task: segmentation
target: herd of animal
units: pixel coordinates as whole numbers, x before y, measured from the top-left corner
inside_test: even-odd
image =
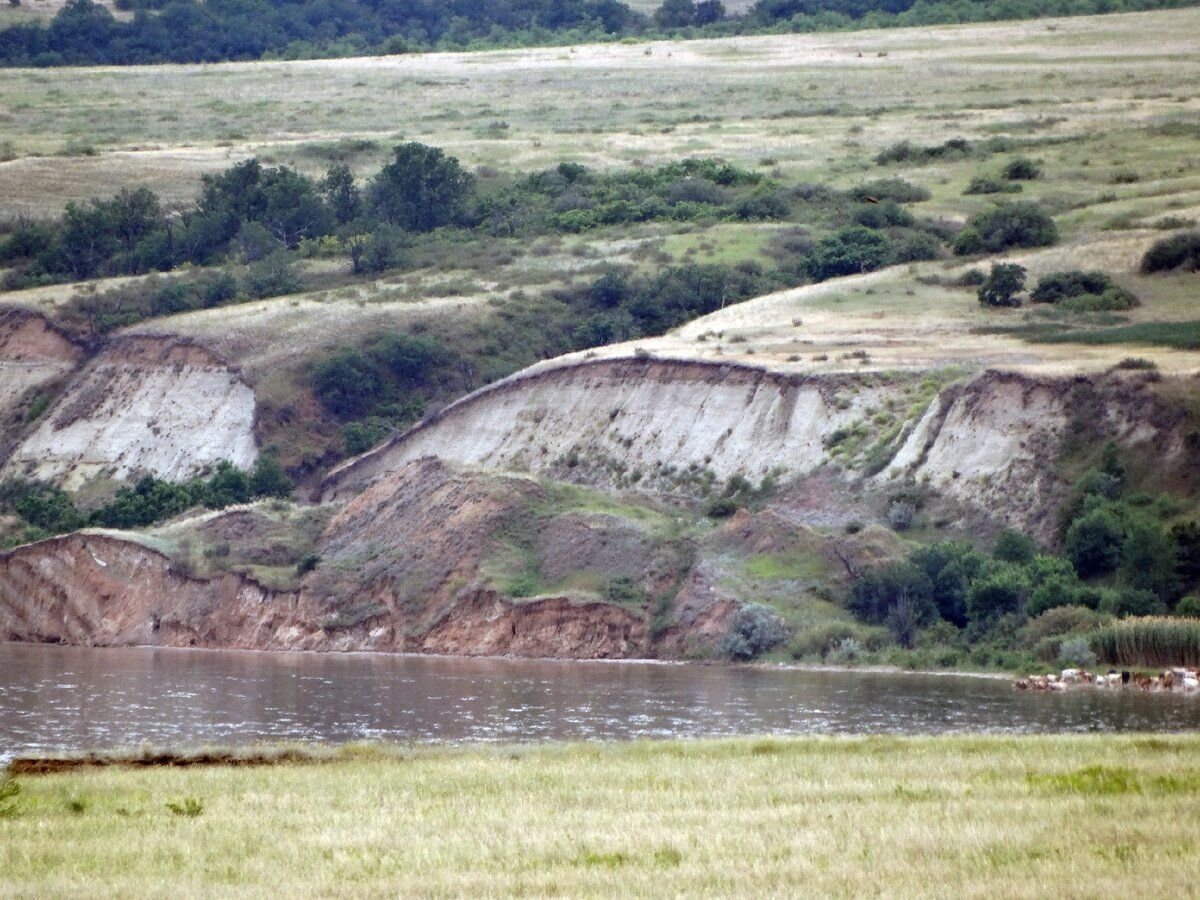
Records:
[[[1093,674],[1084,669],[1072,668],[1063,670],[1060,674],[1032,675],[1015,681],[1014,688],[1018,690],[1047,691],[1063,691],[1075,686],[1092,686],[1104,688],[1117,688],[1132,687],[1144,690],[1172,690],[1195,691],[1200,690],[1200,671],[1183,668],[1175,668],[1164,670],[1156,677],[1137,672],[1109,670],[1107,674]]]

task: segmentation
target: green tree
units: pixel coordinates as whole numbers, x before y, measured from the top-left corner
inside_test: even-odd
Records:
[[[1024,565],[1033,562],[1036,555],[1037,547],[1033,540],[1026,535],[1012,529],[1006,528],[1000,533],[993,550],[993,557],[998,560]]]
[[[459,218],[474,188],[474,178],[462,168],[457,159],[446,156],[441,149],[411,142],[395,147],[392,161],[384,167],[370,185],[370,198],[377,215],[386,223],[410,231],[425,232],[451,223]]]
[[[67,271],[77,280],[84,280],[99,274],[103,265],[120,248],[110,210],[102,204],[85,207],[69,201],[66,205],[59,236],[58,255]]]
[[[653,17],[656,24],[663,28],[677,28],[690,26],[694,23],[696,16],[696,6],[693,0],[665,0],[662,4],[654,13]]]
[[[344,419],[361,417],[371,409],[383,394],[384,386],[375,365],[365,354],[357,350],[342,350],[318,363],[314,370],[313,385],[318,398],[330,411]]]
[[[362,211],[362,200],[361,193],[355,183],[353,174],[345,162],[337,162],[330,166],[320,186],[334,217],[339,224],[346,224],[358,218]]]
[[[1068,528],[1064,541],[1064,550],[1080,576],[1084,578],[1107,574],[1115,570],[1120,562],[1125,534],[1123,525],[1111,511],[1105,508],[1099,508],[1087,513],[1078,519]]]
[[[981,305],[996,307],[1019,307],[1021,302],[1017,295],[1024,289],[1026,272],[1022,266],[1016,264],[1000,263],[992,265],[990,273],[978,290],[978,298]]]
[[[258,459],[250,476],[250,490],[254,497],[265,497],[288,498],[292,495],[293,485],[284,468],[275,456],[268,454],[262,454]]]
[[[206,506],[212,509],[218,509],[235,504],[247,503],[251,498],[250,478],[248,474],[225,459],[217,464],[215,472],[204,484],[203,501]]]
[[[1017,566],[1003,565],[980,577],[972,583],[967,596],[967,612],[971,623],[987,623],[1007,614],[1023,614],[1030,587],[1026,574]]]
[[[1162,600],[1170,602],[1178,596],[1181,586],[1177,570],[1178,562],[1175,542],[1156,525],[1148,522],[1139,522],[1128,528],[1121,550],[1121,574],[1125,582],[1132,588],[1150,591]]]

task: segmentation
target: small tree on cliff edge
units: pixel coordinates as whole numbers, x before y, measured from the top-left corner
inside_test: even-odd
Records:
[[[977,292],[979,301],[983,306],[1002,307],[1019,307],[1022,303],[1017,296],[1024,288],[1026,271],[1021,265],[1001,263],[993,265],[988,276]]]

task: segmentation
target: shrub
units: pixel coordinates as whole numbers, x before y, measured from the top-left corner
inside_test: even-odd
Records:
[[[916,510],[912,503],[897,499],[890,504],[887,515],[890,526],[897,531],[904,531],[911,527],[915,516]]]
[[[359,350],[342,350],[318,363],[314,370],[313,385],[318,398],[331,412],[344,418],[361,416],[371,408],[382,394],[383,385],[372,361]]]
[[[889,227],[906,227],[912,225],[914,221],[913,215],[895,202],[890,200],[874,204],[867,204],[854,211],[853,218],[854,222],[867,228],[878,229]]]
[[[1200,232],[1193,231],[1171,235],[1154,242],[1142,257],[1140,268],[1143,274],[1148,274],[1176,269],[1184,266],[1193,270],[1200,267]]]
[[[1008,204],[1003,204],[972,217],[954,242],[954,252],[960,256],[984,252],[997,253],[1013,248],[1039,247],[1053,245],[1058,239],[1057,227],[1050,216],[1032,203],[1019,202]]]
[[[851,197],[858,202],[866,202],[870,200],[891,201],[898,203],[909,203],[927,201],[931,196],[930,191],[922,186],[914,185],[900,178],[886,178],[873,180],[857,186],[850,191]]]
[[[1016,264],[1000,263],[993,265],[989,274],[978,290],[977,295],[981,305],[995,307],[1020,307],[1020,300],[1017,296],[1024,288],[1026,270],[1021,266]]]
[[[731,622],[729,631],[721,642],[719,649],[722,654],[733,659],[745,661],[755,658],[786,640],[787,634],[782,621],[775,613],[768,608],[759,604],[747,604],[737,611]]]
[[[273,456],[265,454],[260,456],[250,476],[250,489],[252,494],[257,497],[264,497],[287,498],[291,496],[293,488],[292,482],[278,459]]]
[[[1058,662],[1064,666],[1082,668],[1093,666],[1096,662],[1096,655],[1092,650],[1088,638],[1082,636],[1068,637],[1061,642],[1058,657]]]
[[[1200,596],[1196,595],[1188,595],[1179,600],[1174,610],[1175,615],[1180,617],[1195,618],[1200,618]]]
[[[187,797],[177,801],[168,801],[165,805],[174,815],[191,818],[199,817],[202,814],[204,807],[203,801],[198,798],[192,797]]]
[[[805,265],[809,275],[815,282],[835,277],[869,272],[887,265],[892,259],[891,247],[886,236],[874,230],[861,226],[853,226],[839,230],[833,235],[819,241],[812,249]]]
[[[1132,309],[1138,306],[1140,302],[1135,295],[1121,287],[1114,286],[1101,294],[1085,294],[1063,300],[1058,305],[1060,309],[1079,313],[1090,312],[1123,311]]]
[[[1076,634],[1093,630],[1107,621],[1105,616],[1083,606],[1070,605],[1052,608],[1031,619],[1024,628],[1024,633],[1027,644],[1034,645],[1045,639],[1058,638],[1071,634]]]
[[[1069,270],[1049,273],[1041,277],[1030,295],[1031,301],[1039,303],[1056,303],[1061,300],[1085,294],[1100,294],[1114,286],[1111,278],[1105,273],[1098,271]]]
[[[1009,161],[1002,170],[1003,176],[1008,179],[1025,181],[1039,179],[1042,170],[1038,163],[1026,157],[1018,157]]]
[[[942,251],[942,244],[936,237],[926,232],[917,232],[906,235],[893,243],[895,262],[901,263],[934,260],[940,258]]]
[[[10,817],[15,814],[17,807],[16,799],[21,792],[21,785],[15,780],[8,777],[0,778],[0,818]]]
[[[1023,189],[1020,185],[990,176],[973,176],[963,191],[964,195],[983,195],[1005,193],[1019,193]]]

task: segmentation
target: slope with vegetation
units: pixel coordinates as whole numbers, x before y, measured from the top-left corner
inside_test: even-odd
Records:
[[[1013,668],[1127,646],[1109,635],[1141,614],[1193,615],[1199,409],[1196,406],[1195,227],[1200,187],[1184,161],[1200,141],[1194,97],[1200,71],[1177,37],[1197,15],[1190,11],[935,30],[88,74],[100,104],[89,112],[71,90],[71,71],[2,72],[11,156],[0,182],[57,169],[58,185],[5,191],[1,559],[20,590],[6,597],[7,633],[28,639],[632,656],[776,657]],[[93,121],[105,94],[130,98],[131,114],[106,124]],[[35,117],[21,96],[61,83],[58,102]],[[392,110],[405,109],[406,135],[380,126]],[[1037,53],[1037,61],[996,66],[996,54]],[[97,615],[98,583],[120,613]],[[82,526],[122,530],[51,538]],[[349,100],[363,90],[381,101],[373,108]],[[1056,81],[1069,68],[1071,99]]]

